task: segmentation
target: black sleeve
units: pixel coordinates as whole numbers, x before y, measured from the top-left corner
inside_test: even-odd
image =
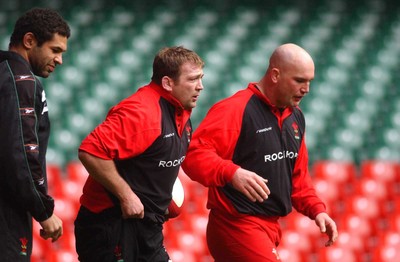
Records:
[[[6,198],[25,209],[38,221],[42,221],[48,218],[52,215],[54,207],[54,201],[51,197],[47,195],[47,182],[45,178],[45,165],[42,158],[46,157],[40,154],[40,144],[38,132],[38,105],[37,88],[37,81],[25,64],[11,61],[10,63],[4,62],[0,64],[0,131],[1,147],[0,152],[1,178],[1,195]]]

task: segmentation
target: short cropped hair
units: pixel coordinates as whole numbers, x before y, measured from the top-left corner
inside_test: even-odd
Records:
[[[68,38],[70,37],[70,28],[65,20],[61,16],[59,13],[54,10],[47,8],[33,8],[25,13],[16,21],[13,32],[10,39],[9,47],[17,46],[22,43],[23,38],[26,33],[31,32],[35,37],[37,41],[37,45],[40,46],[45,42],[49,41],[53,38],[55,33],[57,33]]]
[[[157,54],[154,59],[153,64],[153,75],[151,79],[157,84],[161,85],[161,81],[164,76],[167,76],[171,78],[175,81],[179,79],[180,73],[180,68],[184,63],[189,62],[197,65],[202,68],[204,67],[204,62],[197,53],[191,50],[185,48],[181,46],[176,46],[172,47],[166,47],[161,49]]]

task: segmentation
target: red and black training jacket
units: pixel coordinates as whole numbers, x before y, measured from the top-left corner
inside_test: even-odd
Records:
[[[299,108],[288,107],[283,110],[274,107],[268,100],[257,88],[253,82],[247,88],[238,92],[232,96],[219,102],[212,107],[203,121],[195,131],[183,167],[185,172],[193,179],[209,187],[208,208],[223,209],[233,214],[237,213],[275,217],[285,216],[291,211],[293,206],[300,212],[312,218],[321,212],[325,211],[325,204],[316,196],[308,170],[308,156],[304,137],[305,131],[305,119]],[[239,167],[252,171],[268,180],[267,185],[271,192],[268,199],[262,203],[252,202],[241,193],[233,188],[230,182],[235,172]]]
[[[181,164],[185,157],[191,137],[192,129],[189,117],[191,112],[184,109],[179,101],[152,81],[150,84],[139,89],[136,93],[120,102],[110,110],[104,122],[94,129],[81,144],[80,149],[100,158],[114,161],[119,173],[127,182],[142,202],[145,208],[145,216],[155,221],[164,222],[164,214],[172,198],[172,189]],[[84,187],[81,199],[81,204],[93,212],[97,213],[107,208],[117,205],[116,199],[101,185],[89,177]]]

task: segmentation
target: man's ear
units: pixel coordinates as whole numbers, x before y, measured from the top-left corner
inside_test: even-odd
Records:
[[[161,82],[163,89],[169,92],[172,92],[173,87],[174,83],[174,82],[170,77],[166,76],[164,76],[161,81]]]
[[[275,83],[279,80],[280,74],[280,73],[279,69],[275,68],[272,69],[271,80]]]
[[[27,49],[31,49],[32,48],[37,44],[37,42],[36,38],[33,33],[29,32],[25,34],[22,41],[23,46]]]

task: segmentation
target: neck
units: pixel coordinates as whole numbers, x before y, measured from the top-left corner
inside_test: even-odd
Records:
[[[18,53],[20,55],[27,61],[29,62],[28,55],[26,49],[23,48],[19,46],[11,46],[10,48],[9,46],[9,51],[12,52]]]

